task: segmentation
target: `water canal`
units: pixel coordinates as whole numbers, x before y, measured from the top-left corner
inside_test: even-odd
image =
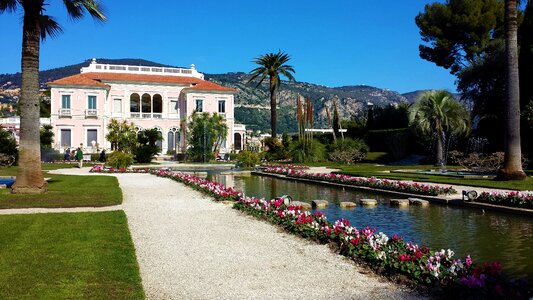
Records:
[[[429,207],[412,206],[407,208],[391,208],[388,201],[391,197],[387,195],[368,193],[347,189],[317,185],[259,176],[243,175],[225,175],[209,174],[208,179],[232,186],[250,196],[270,198],[286,194],[291,196],[295,200],[309,202],[317,198],[330,201],[329,208],[320,210],[327,214],[329,221],[345,218],[358,228],[369,226],[390,235],[397,234],[405,239],[437,250],[449,248],[456,252],[456,257],[463,257],[469,254],[477,261],[500,261],[506,273],[512,276],[526,276],[533,282],[533,218],[525,216],[466,208],[449,206],[431,203]],[[356,202],[362,198],[374,198],[380,202],[376,208],[368,208],[359,206],[351,210],[341,210],[337,204],[342,201],[351,201]]]

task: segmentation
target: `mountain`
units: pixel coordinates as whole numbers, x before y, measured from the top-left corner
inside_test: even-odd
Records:
[[[416,90],[416,91],[405,93],[401,95],[406,98],[409,103],[413,103],[424,93],[429,91],[431,90]],[[461,94],[457,93],[452,93],[452,94],[457,101],[460,101],[461,99]]]
[[[296,99],[299,94],[311,98],[315,109],[315,128],[321,128],[328,127],[328,123],[325,106],[331,108],[334,100],[339,104],[339,112],[342,118],[365,117],[369,102],[377,106],[383,106],[401,102],[407,102],[411,99],[394,91],[363,85],[335,87],[330,87],[304,82],[291,82],[283,81],[279,93],[278,127],[280,131],[297,132],[297,127],[295,115]],[[238,91],[235,97],[235,115],[237,122],[246,124],[249,129],[265,131],[270,128],[270,104],[268,84],[268,80],[256,88],[256,83],[247,84],[250,76],[242,71],[223,74],[205,74],[206,79],[224,86],[234,88]],[[40,79],[42,87],[46,87],[44,83],[64,77],[78,74],[82,67],[88,66],[91,60],[87,60],[82,63],[46,70],[40,72]],[[156,66],[169,66],[167,65],[141,59],[112,59],[98,58],[98,63]],[[21,77],[20,73],[14,74],[0,74],[0,90],[15,90],[20,87]]]

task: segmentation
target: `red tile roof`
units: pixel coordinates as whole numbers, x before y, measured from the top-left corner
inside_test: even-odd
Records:
[[[107,82],[121,81],[132,82],[142,82],[165,83],[170,83],[187,85],[191,86],[183,90],[202,91],[212,91],[235,92],[237,91],[233,89],[224,87],[217,84],[194,77],[178,76],[151,75],[119,73],[83,73],[59,79],[48,83],[50,85],[75,85],[108,87],[109,85],[104,83]]]
[[[50,85],[73,85],[88,86],[109,87],[108,85],[98,81],[92,79],[87,77],[82,74],[77,74],[79,75],[75,75],[62,78],[48,83]]]

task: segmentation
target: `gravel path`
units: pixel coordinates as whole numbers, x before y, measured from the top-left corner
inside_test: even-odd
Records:
[[[123,208],[128,218],[128,223],[135,247],[143,284],[147,299],[420,299],[417,294],[403,289],[362,269],[343,257],[330,251],[327,246],[315,244],[283,232],[269,224],[245,215],[225,204],[213,202],[210,198],[177,182],[147,174],[108,174],[117,177],[124,194]],[[79,175],[88,175],[88,169],[60,169],[53,173]]]
[[[125,174],[117,176],[125,196],[124,207],[136,249],[146,296],[150,299],[215,299],[353,299],[403,299],[416,297],[390,283],[373,276],[361,274],[359,269],[351,262],[329,250],[327,246],[314,244],[281,232],[273,226],[244,215],[225,204],[212,202],[208,197],[174,181],[145,174]]]

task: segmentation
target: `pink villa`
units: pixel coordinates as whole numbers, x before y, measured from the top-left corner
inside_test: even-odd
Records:
[[[55,148],[62,151],[70,147],[78,147],[82,142],[87,152],[96,152],[96,147],[110,149],[110,143],[106,140],[107,126],[111,119],[124,120],[134,123],[137,130],[155,128],[162,133],[163,139],[160,145],[163,155],[172,150],[182,154],[186,148],[186,127],[190,117],[194,111],[220,114],[225,118],[228,129],[227,139],[223,143],[220,153],[243,150],[245,138],[245,126],[234,122],[234,95],[237,91],[205,80],[203,74],[198,72],[193,65],[189,68],[178,68],[99,64],[94,58],[89,66],[82,68],[80,74],[59,79],[48,83],[51,90],[51,121],[55,136]]]

